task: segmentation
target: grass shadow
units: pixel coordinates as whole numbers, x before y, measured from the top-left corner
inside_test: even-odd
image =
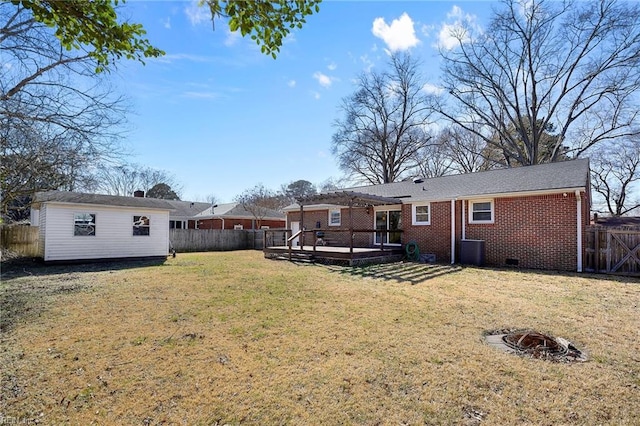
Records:
[[[408,282],[412,285],[418,284],[426,280],[445,275],[457,273],[464,268],[459,265],[431,264],[404,262],[397,262],[354,267],[328,266],[331,271],[345,275],[363,278],[372,278],[398,282],[401,283]]]
[[[367,278],[373,278],[401,282],[410,282],[412,286],[429,279],[459,272],[466,268],[475,268],[479,270],[504,271],[537,275],[546,277],[555,276],[573,278],[583,278],[627,284],[640,284],[640,277],[632,276],[572,272],[529,269],[506,267],[481,267],[456,264],[430,264],[407,262],[396,262],[394,263],[378,264],[356,267],[327,266],[331,271],[345,275]]]
[[[166,259],[152,259],[120,261],[47,265],[37,260],[21,258],[2,262],[2,271],[0,275],[0,333],[4,333],[10,330],[17,322],[40,315],[47,307],[52,299],[60,295],[72,294],[89,289],[93,286],[93,282],[85,273],[106,272],[162,265]]]
[[[5,261],[1,262],[0,281],[8,281],[17,278],[31,276],[36,276],[55,275],[73,273],[114,271],[161,265],[167,261],[165,257],[158,258],[147,258],[127,260],[114,260],[92,261],[65,263],[44,263],[38,259],[28,258],[22,258]]]

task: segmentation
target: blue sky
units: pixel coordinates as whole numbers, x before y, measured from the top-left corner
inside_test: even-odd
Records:
[[[131,129],[126,142],[133,155],[132,162],[171,172],[183,186],[182,199],[203,201],[212,193],[221,202],[228,202],[245,190],[259,184],[276,191],[288,182],[304,179],[316,184],[342,175],[329,149],[335,120],[341,117],[339,107],[342,99],[355,91],[354,78],[367,70],[384,68],[390,51],[408,50],[422,59],[424,76],[437,88],[439,61],[436,47],[448,45],[450,29],[463,22],[481,27],[494,2],[379,1],[324,1],[318,14],[309,17],[306,25],[287,39],[276,60],[262,54],[253,40],[230,33],[224,20],[216,20],[214,29],[207,11],[196,7],[197,3],[189,1],[130,1],[120,10],[123,17],[143,24],[153,45],[165,51],[167,56],[146,61],[146,66],[129,60],[120,63],[114,77],[119,88],[131,99],[132,113],[129,118]]]

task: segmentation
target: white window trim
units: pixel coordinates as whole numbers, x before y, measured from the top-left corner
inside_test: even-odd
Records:
[[[140,214],[131,215],[132,230],[132,234],[131,235],[135,237],[147,237],[151,236],[151,224],[150,226],[151,219],[150,215]],[[147,217],[149,221],[149,225],[139,225],[139,227],[141,227],[148,228],[149,232],[148,234],[140,234],[136,235],[133,231],[133,230],[135,226],[135,222],[134,218],[137,216],[141,217],[139,218],[146,217]]]
[[[328,222],[327,222],[329,226],[340,226],[341,224],[341,209],[330,209],[328,212]],[[333,223],[331,219],[332,215],[332,213],[336,213],[337,212],[338,213],[338,217],[339,219],[338,223]]]
[[[495,204],[493,199],[478,199],[474,200],[469,200],[468,217],[470,224],[491,224],[495,223]],[[491,211],[491,220],[473,220],[473,204],[478,203],[486,203],[490,203]]]
[[[242,224],[235,224],[233,229],[236,230],[242,230],[244,229]]]
[[[402,204],[398,204],[394,205],[385,205],[374,207],[373,222],[374,229],[376,225],[376,214],[380,211],[384,211],[388,213],[392,211],[399,211],[402,217]],[[383,245],[388,246],[402,246],[402,243],[388,243],[388,242]],[[380,242],[375,241],[376,237],[374,232],[374,246],[380,246]]]
[[[412,225],[418,225],[416,226],[426,225],[430,225],[431,223],[431,210],[430,203],[426,202],[426,203],[422,202],[424,203],[420,203],[412,204]],[[424,206],[428,206],[428,212],[429,220],[427,221],[418,221],[417,218],[417,214],[416,209],[417,207],[421,207]]]
[[[97,233],[97,213],[89,212],[74,212],[73,215],[73,226],[72,230],[73,234],[71,235],[75,238],[76,237],[82,237],[80,238],[89,237],[96,237]],[[92,215],[94,216],[93,221],[94,219],[93,225],[94,229],[92,234],[76,234],[76,216],[78,215]]]

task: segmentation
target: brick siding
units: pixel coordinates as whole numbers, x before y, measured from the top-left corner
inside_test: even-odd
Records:
[[[539,269],[576,271],[577,262],[576,197],[574,193],[522,197],[500,198],[494,199],[494,224],[469,224],[469,202],[465,201],[465,238],[485,241],[486,264],[490,266],[505,266],[508,259],[517,260],[517,267]],[[430,203],[430,225],[412,225],[412,206],[408,204],[402,206],[402,243],[416,242],[421,253],[435,254],[437,262],[451,263],[451,201]],[[305,229],[315,229],[318,221],[322,229],[332,229],[327,226],[328,211],[304,211]],[[375,217],[373,211],[367,214],[366,209],[353,209],[353,229],[372,229]],[[456,245],[456,260],[459,259],[459,252],[462,235],[462,201],[455,201]],[[590,203],[589,194],[581,196],[583,232],[588,223]],[[356,235],[355,246],[373,246],[372,234]],[[342,224],[335,229],[349,229],[348,209],[342,209]],[[290,212],[288,216],[289,224],[293,221],[299,221],[299,212]],[[343,234],[342,239],[335,237],[337,245],[349,245]],[[326,237],[332,238],[329,232]]]

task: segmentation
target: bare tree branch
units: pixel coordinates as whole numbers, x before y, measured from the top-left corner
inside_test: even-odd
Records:
[[[631,135],[638,118],[637,94],[640,89],[640,9],[639,3],[602,0],[591,2],[558,2],[539,0],[524,3],[514,0],[507,0],[501,10],[495,13],[489,26],[483,34],[458,34],[458,48],[441,52],[444,59],[443,74],[444,86],[453,103],[442,98],[438,111],[444,116],[496,148],[504,151],[519,164],[535,164],[541,161],[557,161],[567,154],[577,156],[601,142]],[[557,138],[547,159],[541,159],[540,150],[548,128],[557,128]]]
[[[337,157],[341,169],[358,179],[372,184],[393,182],[416,169],[418,165],[417,153],[429,144],[430,138],[427,130],[432,112],[429,97],[423,89],[425,83],[419,72],[419,63],[408,55],[402,56],[395,55],[390,60],[390,72],[366,74],[362,74],[359,79],[356,92],[343,100],[342,107],[344,118],[336,122],[337,131],[333,136],[332,151]]]

